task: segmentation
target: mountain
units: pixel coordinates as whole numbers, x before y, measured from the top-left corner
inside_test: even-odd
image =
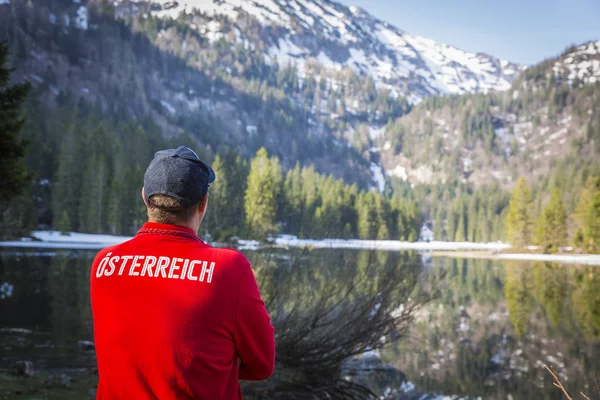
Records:
[[[504,90],[524,67],[482,54],[474,54],[403,32],[357,8],[322,0],[198,1],[193,2],[78,0],[34,0],[27,2],[2,0],[0,16],[0,38],[8,39],[15,58],[16,79],[28,79],[42,92],[45,103],[52,106],[63,92],[95,104],[116,119],[158,124],[166,138],[186,134],[210,155],[233,147],[248,158],[261,146],[280,158],[285,168],[292,168],[296,162],[315,165],[318,170],[366,187],[384,188],[386,172],[375,149],[387,122],[406,114],[414,104],[431,95]]]
[[[561,163],[566,164],[564,170],[595,165],[600,151],[600,116],[597,105],[600,100],[600,42],[590,42],[566,50],[561,56],[547,60],[524,71],[506,92],[432,98],[424,101],[407,114],[388,124],[385,135],[379,140],[380,152],[388,176],[416,183],[441,183],[458,179],[481,185],[496,182],[510,189],[520,175],[536,181],[546,179]]]
[[[567,49],[562,55],[527,68],[480,54],[472,54],[403,32],[359,9],[319,0],[201,1],[191,2],[80,0],[0,0],[0,40],[8,40],[15,81],[29,80],[33,85],[24,136],[33,143],[27,159],[39,178],[32,196],[43,206],[44,224],[56,224],[56,210],[72,207],[64,221],[77,221],[96,200],[93,196],[58,204],[53,197],[59,187],[75,196],[91,178],[98,178],[89,189],[104,195],[129,196],[129,186],[136,185],[154,148],[186,142],[210,161],[218,154],[248,160],[262,147],[279,159],[284,172],[314,165],[314,171],[357,184],[357,190],[374,190],[417,202],[426,218],[465,215],[473,209],[478,218],[457,218],[447,237],[465,239],[462,233],[493,222],[479,240],[500,239],[507,199],[506,194],[520,175],[535,185],[536,205],[540,210],[547,189],[562,188],[570,214],[585,178],[598,174],[600,119],[597,105],[600,99],[598,41]],[[131,231],[144,216],[137,196],[126,199],[126,215],[112,231]]]
[[[315,62],[328,70],[340,70],[350,68],[364,76],[371,76],[375,82],[389,88],[396,95],[407,96],[413,104],[431,95],[458,94],[508,89],[512,80],[526,67],[481,53],[470,53],[442,43],[407,33],[388,23],[377,19],[359,7],[347,7],[335,2],[326,0],[260,0],[256,1],[236,0],[138,1],[120,0],[115,6],[116,16],[126,18],[139,14],[172,19],[182,22],[204,34],[209,40],[217,41],[233,33],[236,42],[251,46],[259,46],[243,21],[252,18],[259,24],[265,60],[284,66],[293,63],[302,74],[307,72],[306,63]]]

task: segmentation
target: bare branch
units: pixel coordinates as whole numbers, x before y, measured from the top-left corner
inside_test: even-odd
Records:
[[[562,390],[562,391],[569,400],[573,400],[570,396],[569,394],[560,381],[556,372],[554,369],[544,364],[544,368],[548,370],[554,379],[554,380],[553,384],[558,388]]]

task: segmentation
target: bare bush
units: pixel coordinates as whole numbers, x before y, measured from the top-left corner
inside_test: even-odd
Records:
[[[416,256],[394,254],[383,257],[364,252],[327,252],[333,256],[317,257],[311,253],[310,265],[303,251],[287,263],[277,262],[269,255],[257,269],[257,278],[275,327],[277,348],[275,375],[265,382],[244,385],[245,396],[254,399],[342,399],[356,400],[376,398],[372,392],[342,373],[342,362],[368,351],[382,348],[386,343],[403,337],[412,321],[414,310],[428,298],[419,288],[418,281],[420,267]]]

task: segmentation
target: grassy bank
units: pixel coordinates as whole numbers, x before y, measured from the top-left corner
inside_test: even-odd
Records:
[[[0,399],[5,400],[35,399],[54,400],[73,400],[94,399],[98,378],[97,373],[91,371],[77,372],[69,372],[51,373],[43,371],[37,372],[31,377],[13,375],[10,371],[2,371],[0,374]]]

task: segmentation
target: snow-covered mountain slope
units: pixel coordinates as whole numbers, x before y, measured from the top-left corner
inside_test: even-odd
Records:
[[[571,52],[567,53],[554,63],[552,70],[556,78],[567,79],[569,85],[572,86],[575,81],[583,84],[588,83],[592,84],[600,81],[600,41],[586,43],[577,47]]]
[[[560,161],[569,158],[592,166],[600,151],[600,115],[597,105],[600,99],[600,41],[591,41],[568,49],[561,55],[530,67],[515,80],[509,90],[501,93],[475,94],[426,100],[396,121],[398,126],[393,129],[387,129],[377,144],[382,146],[380,154],[386,175],[414,183],[445,182],[453,175],[482,186],[495,181],[510,187],[519,175],[534,180],[544,179]]]
[[[264,29],[277,33],[264,38],[266,45],[264,49],[266,60],[284,65],[291,63],[296,64],[302,73],[308,60],[314,59],[327,69],[339,70],[349,67],[360,73],[371,75],[377,84],[388,86],[394,93],[406,96],[413,104],[430,95],[470,93],[509,89],[511,81],[525,67],[481,53],[470,53],[445,44],[407,33],[374,17],[361,8],[344,6],[333,1],[321,0],[186,0],[175,1],[155,0],[148,1],[121,0],[116,6],[121,15],[129,15],[133,11],[149,12],[155,16],[186,21],[210,40],[217,40],[223,37],[219,17],[223,15],[236,24],[236,39],[240,42],[248,42],[245,29],[248,15],[254,17]]]

